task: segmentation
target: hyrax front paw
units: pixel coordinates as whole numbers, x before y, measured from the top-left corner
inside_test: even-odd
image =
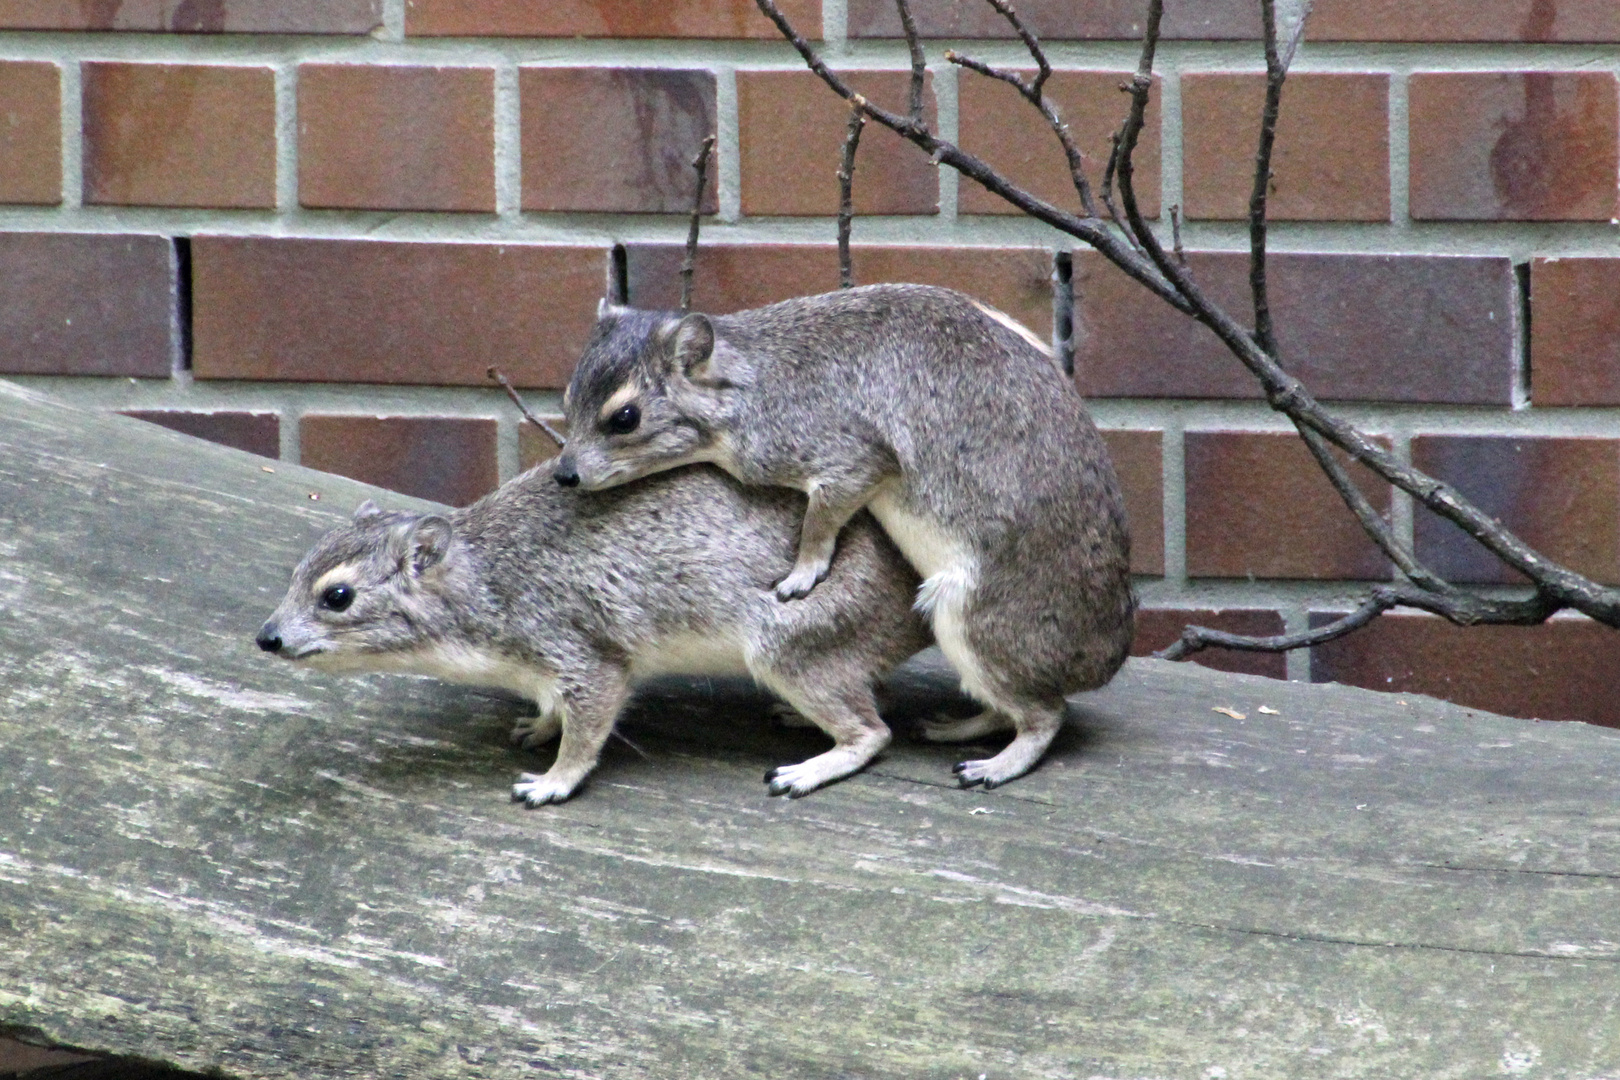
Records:
[[[525,749],[534,749],[557,739],[561,732],[561,722],[555,714],[544,713],[533,717],[525,717],[516,722],[510,733],[510,742]]]
[[[808,565],[796,565],[790,573],[776,585],[775,590],[778,599],[783,601],[800,598],[808,595],[827,575],[831,564],[810,564]]]
[[[520,773],[520,781],[512,786],[512,801],[521,801],[532,807],[563,802],[573,794],[580,782],[554,777],[549,773],[545,774]]]

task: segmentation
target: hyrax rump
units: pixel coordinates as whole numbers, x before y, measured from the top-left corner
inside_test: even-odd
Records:
[[[957,292],[919,285],[880,285],[797,299],[728,316],[678,315],[605,306],[564,398],[571,439],[554,473],[559,483],[597,491],[691,462],[713,462],[747,484],[795,488],[809,495],[796,563],[776,589],[782,599],[817,595],[844,524],[868,507],[924,579],[916,600],[967,692],[989,708],[977,718],[927,727],[931,739],[964,738],[1011,726],[1017,736],[999,755],[957,765],[960,783],[994,786],[1024,774],[1039,761],[1061,724],[1065,693],[1101,687],[1124,662],[1134,629],[1128,539],[1120,492],[1107,452],[1075,389],[1033,335],[1006,316]]]
[[[513,691],[536,702],[540,714],[512,732],[526,747],[561,737],[555,763],[544,775],[523,774],[512,794],[534,806],[568,799],[593,768],[634,682],[660,674],[751,675],[835,739],[834,749],[767,775],[771,793],[798,796],[859,770],[891,737],[874,704],[873,681],[930,643],[925,623],[910,607],[919,579],[878,526],[864,515],[851,523],[826,582],[804,604],[782,605],[770,589],[792,561],[805,499],[790,492],[747,488],[707,466],[684,469],[620,490],[591,494],[562,491],[544,466],[515,478],[472,506],[440,516],[381,511],[368,500],[347,524],[328,532],[298,564],[288,593],[257,636],[261,649],[328,671],[409,673]]]

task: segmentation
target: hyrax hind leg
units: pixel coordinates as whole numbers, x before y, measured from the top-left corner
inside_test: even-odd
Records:
[[[778,669],[755,668],[758,679],[790,704],[801,715],[834,739],[835,747],[796,765],[786,765],[773,769],[764,776],[771,794],[799,798],[824,785],[859,771],[887,746],[892,734],[879,716],[871,689],[865,678],[840,679],[837,672],[824,670],[788,673]]]
[[[984,713],[958,721],[937,720],[924,726],[924,737],[934,741],[961,741],[1010,729],[1016,733],[1011,743],[994,757],[960,762],[952,769],[963,787],[980,784],[989,789],[1028,773],[1045,753],[1061,727],[1065,703],[1060,695],[1051,700],[1009,692],[1005,681],[975,650],[963,615],[970,599],[973,574],[962,569],[950,569],[927,580],[919,602],[930,609],[937,643],[962,680],[963,691],[990,707]]]

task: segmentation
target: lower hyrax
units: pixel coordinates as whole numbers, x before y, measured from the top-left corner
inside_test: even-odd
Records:
[[[1105,446],[1071,381],[1033,335],[1003,314],[957,292],[921,285],[879,285],[793,300],[717,318],[605,307],[564,397],[571,437],[554,475],[560,484],[600,490],[690,462],[714,462],[747,484],[794,488],[808,494],[797,559],[776,590],[784,602],[817,595],[846,521],[867,507],[925,580],[916,600],[968,693],[989,708],[977,718],[928,728],[930,738],[961,738],[1011,726],[1017,735],[1001,754],[957,765],[960,782],[993,787],[1033,768],[1060,727],[1066,694],[1106,684],[1125,660],[1134,630],[1128,539],[1121,495]]]
[[[718,471],[697,465],[615,491],[591,494],[564,491],[554,483],[549,465],[523,474],[468,508],[438,516],[382,511],[369,501],[319,541],[297,566],[289,592],[257,635],[262,650],[333,672],[398,672],[509,690],[536,702],[539,712],[512,732],[526,747],[560,739],[555,764],[542,775],[523,773],[512,794],[534,806],[566,800],[591,772],[634,683],[661,674],[747,675],[775,693],[835,740],[832,750],[766,775],[772,793],[800,796],[860,769],[889,743],[890,733],[874,705],[873,682],[930,642],[926,626],[911,606],[919,579],[874,521],[864,515],[850,524],[826,581],[804,602],[784,606],[771,588],[792,563],[805,499],[790,492],[746,488]]]

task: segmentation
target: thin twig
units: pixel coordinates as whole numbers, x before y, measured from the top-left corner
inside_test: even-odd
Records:
[[[924,124],[923,96],[926,62],[919,35],[907,0],[895,0],[910,54],[911,75],[909,89],[909,116],[913,123],[920,125]]]
[[[683,314],[691,310],[692,288],[698,244],[702,208],[705,191],[708,162],[717,137],[711,133],[704,141],[698,154],[691,164],[696,173],[696,183],[683,264],[680,271],[682,282],[680,310]]]
[[[543,419],[531,413],[499,367],[491,365],[487,370],[488,377],[499,383],[527,421],[539,428],[561,448],[567,444],[565,438]]]
[[[838,218],[838,244],[841,290],[850,288],[854,285],[850,245],[853,214],[852,199],[852,184],[857,149],[866,120],[861,107],[864,100],[858,96],[852,102],[840,169],[837,175],[840,183],[840,206]]]
[[[1271,163],[1280,108],[1281,92],[1286,73],[1278,54],[1277,45],[1274,0],[1261,0],[1263,36],[1267,73],[1265,99],[1255,159],[1255,169],[1249,211],[1251,249],[1250,262],[1250,282],[1254,314],[1254,335],[1257,346],[1274,358],[1278,357],[1270,310],[1266,271],[1267,219],[1267,201],[1272,178]]]

